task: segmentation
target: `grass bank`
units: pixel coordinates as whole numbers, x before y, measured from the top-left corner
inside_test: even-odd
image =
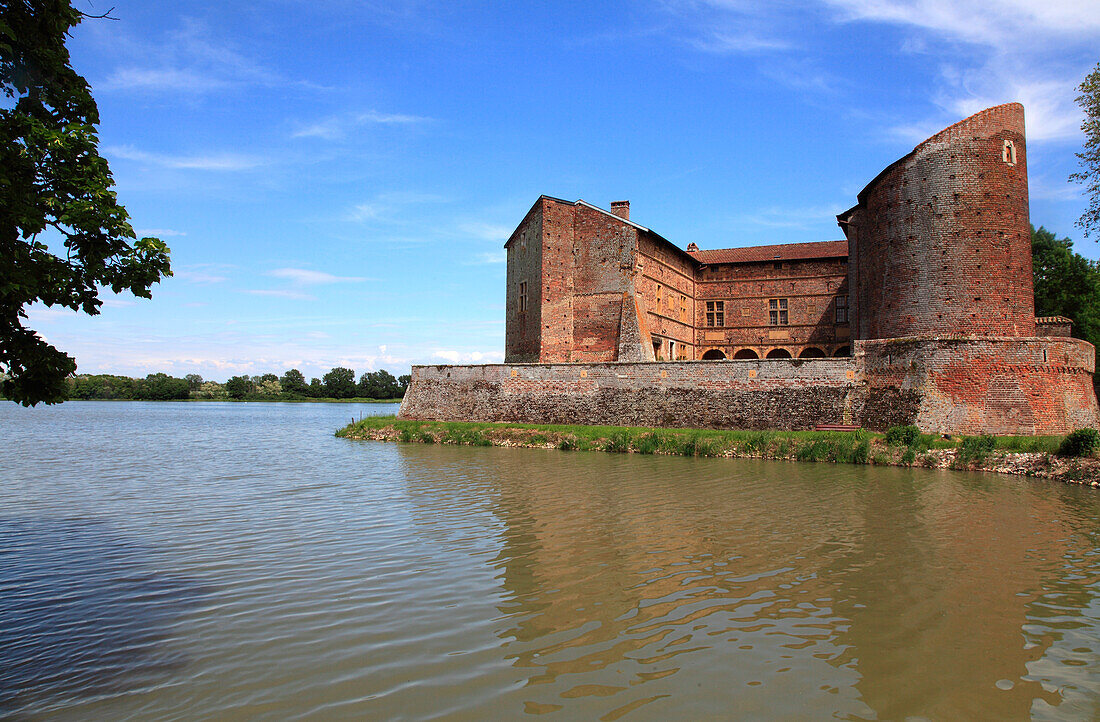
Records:
[[[337,437],[418,443],[521,447],[582,451],[760,459],[980,470],[1045,477],[1100,487],[1100,462],[1095,457],[1069,458],[1057,456],[1063,436],[1009,437],[945,437],[920,433],[915,427],[898,427],[884,434],[860,430],[849,432],[716,430],[568,425],[417,421],[381,416],[361,419],[336,432]]]

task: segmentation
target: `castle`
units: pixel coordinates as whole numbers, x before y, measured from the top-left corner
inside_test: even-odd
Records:
[[[845,240],[712,250],[683,249],[630,218],[629,202],[614,202],[609,211],[584,202],[540,196],[507,242],[507,295],[505,364],[487,366],[416,367],[401,415],[422,418],[757,428],[811,428],[822,423],[848,423],[877,428],[913,422],[930,432],[1019,434],[1060,433],[1097,423],[1097,403],[1091,380],[1095,352],[1090,344],[1070,337],[1067,319],[1034,317],[1023,106],[1013,103],[988,109],[942,130],[885,169],[858,194],[857,204],[837,217]]]

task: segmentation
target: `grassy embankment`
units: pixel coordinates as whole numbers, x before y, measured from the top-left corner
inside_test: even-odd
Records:
[[[914,427],[897,427],[884,434],[862,430],[847,432],[715,430],[711,429],[664,429],[625,427],[417,421],[381,416],[361,419],[336,432],[336,436],[355,439],[483,446],[504,446],[586,451],[737,458],[755,458],[798,461],[985,470],[1048,477],[1100,486],[1100,465],[1091,453],[1085,458],[1066,458],[1058,455],[1064,436],[1008,437],[981,436],[944,438],[938,435],[922,434]]]

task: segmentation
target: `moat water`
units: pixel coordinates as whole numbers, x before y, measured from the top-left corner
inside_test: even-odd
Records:
[[[1012,477],[935,471],[510,449],[401,445],[336,439],[332,431],[360,414],[393,413],[393,406],[72,402],[53,408],[0,407],[0,716],[21,719],[490,719],[548,715],[550,719],[958,719],[1100,719],[1100,492]]]

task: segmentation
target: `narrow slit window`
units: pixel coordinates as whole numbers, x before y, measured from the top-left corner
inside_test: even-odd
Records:
[[[519,282],[518,297],[518,309],[520,313],[524,313],[527,311],[528,307],[527,282]]]

